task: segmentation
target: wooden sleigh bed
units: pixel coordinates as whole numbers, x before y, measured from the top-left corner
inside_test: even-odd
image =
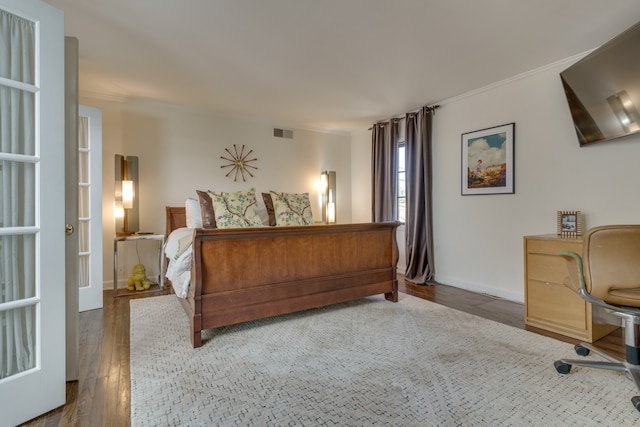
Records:
[[[179,298],[189,318],[192,347],[202,346],[202,330],[328,305],[383,293],[386,299],[395,302],[399,299],[396,272],[398,250],[396,239],[397,222],[379,223],[224,229],[193,229],[191,279],[186,298]],[[174,229],[186,227],[185,207],[166,207],[166,229],[167,237]]]

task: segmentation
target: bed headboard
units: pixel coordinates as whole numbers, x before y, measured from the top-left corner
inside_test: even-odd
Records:
[[[166,237],[174,230],[178,228],[186,227],[186,216],[185,207],[174,207],[166,206]]]

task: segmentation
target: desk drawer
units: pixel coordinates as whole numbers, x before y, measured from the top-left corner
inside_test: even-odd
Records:
[[[582,250],[582,240],[557,238],[557,239],[540,240],[532,239],[527,239],[527,243],[526,248],[528,253],[534,253],[556,255],[560,251],[572,251],[581,254]]]
[[[563,285],[566,279],[569,275],[569,271],[566,262],[561,256],[537,253],[528,253],[526,259],[527,279],[534,280],[546,283],[553,283]]]
[[[527,294],[526,315],[527,319],[535,319],[550,323],[556,324],[562,327],[574,329],[582,331],[586,331],[588,327],[587,322],[587,303],[580,298],[576,293],[559,283],[543,282],[535,280],[529,280],[527,283]]]

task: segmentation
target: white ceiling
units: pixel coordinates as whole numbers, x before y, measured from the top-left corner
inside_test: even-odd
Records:
[[[375,121],[411,111],[587,51],[602,44],[640,20],[640,0],[179,0],[46,0],[65,12],[65,34],[80,39],[80,96],[119,101],[143,99],[193,106],[229,116],[240,116],[283,126],[345,133],[366,128]]]

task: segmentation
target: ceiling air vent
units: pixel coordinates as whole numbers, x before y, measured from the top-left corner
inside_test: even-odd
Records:
[[[277,128],[273,128],[273,133],[274,137],[292,139],[293,137],[293,131],[291,130]]]

